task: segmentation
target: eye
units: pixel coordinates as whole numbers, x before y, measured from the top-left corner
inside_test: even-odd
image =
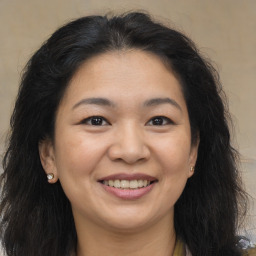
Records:
[[[83,120],[82,121],[81,123],[83,124],[95,126],[101,126],[108,125],[109,123],[106,119],[100,116],[93,116],[89,117]]]
[[[166,117],[160,116],[155,116],[157,117],[153,117],[147,124],[157,126],[161,126],[166,125],[173,124],[173,121],[170,119]]]

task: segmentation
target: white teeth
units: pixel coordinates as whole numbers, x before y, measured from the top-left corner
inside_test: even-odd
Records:
[[[134,180],[130,181],[130,188],[138,188],[138,181],[137,180]]]
[[[104,180],[103,183],[105,185],[117,188],[128,189],[136,189],[148,186],[149,184],[150,186],[150,181],[146,180],[113,180]]]
[[[120,180],[115,180],[114,183],[114,187],[119,188],[121,187]]]
[[[143,187],[144,185],[144,184],[143,180],[138,180],[138,187]]]
[[[129,188],[130,186],[130,182],[127,180],[121,180],[120,184],[121,188],[126,189],[124,188]]]
[[[113,180],[109,180],[109,186],[113,187],[114,185],[114,181]]]

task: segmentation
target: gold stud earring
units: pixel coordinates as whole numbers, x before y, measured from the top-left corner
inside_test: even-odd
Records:
[[[196,167],[192,166],[190,168],[190,172],[194,172],[195,168]]]
[[[50,181],[54,178],[54,174],[53,173],[49,173],[48,175],[47,173],[47,177],[48,181]]]

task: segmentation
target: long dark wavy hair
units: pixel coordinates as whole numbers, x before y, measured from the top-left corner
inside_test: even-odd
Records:
[[[130,12],[119,15],[93,16],[83,17],[73,21],[58,29],[30,59],[24,71],[11,121],[11,129],[8,147],[3,159],[3,173],[1,177],[0,225],[0,235],[7,256],[67,256],[76,250],[77,237],[70,203],[65,195],[59,182],[49,185],[40,161],[38,147],[39,143],[46,138],[54,139],[55,114],[64,93],[73,75],[86,60],[100,54],[112,51],[131,49],[137,49],[157,55],[164,63],[168,63],[180,82],[189,113],[193,144],[200,135],[198,157],[194,175],[189,179],[183,192],[176,204],[174,220],[177,236],[187,245],[193,256],[232,256],[241,255],[240,249],[236,244],[236,232],[241,210],[246,208],[246,195],[242,188],[237,166],[238,154],[230,145],[229,116],[226,110],[224,96],[217,73],[211,64],[202,57],[192,41],[181,33],[155,21],[146,12]]]

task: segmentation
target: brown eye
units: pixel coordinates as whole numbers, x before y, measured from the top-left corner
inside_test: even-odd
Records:
[[[166,117],[160,116],[152,118],[149,122],[149,125],[160,126],[164,125],[173,124],[173,121]]]
[[[157,117],[159,118],[155,118],[152,120],[152,124],[155,125],[162,125],[164,121],[163,118],[161,118]]]
[[[100,116],[93,116],[88,118],[87,118],[82,121],[81,123],[88,125],[97,126],[101,126],[109,124],[106,120],[106,119]]]

